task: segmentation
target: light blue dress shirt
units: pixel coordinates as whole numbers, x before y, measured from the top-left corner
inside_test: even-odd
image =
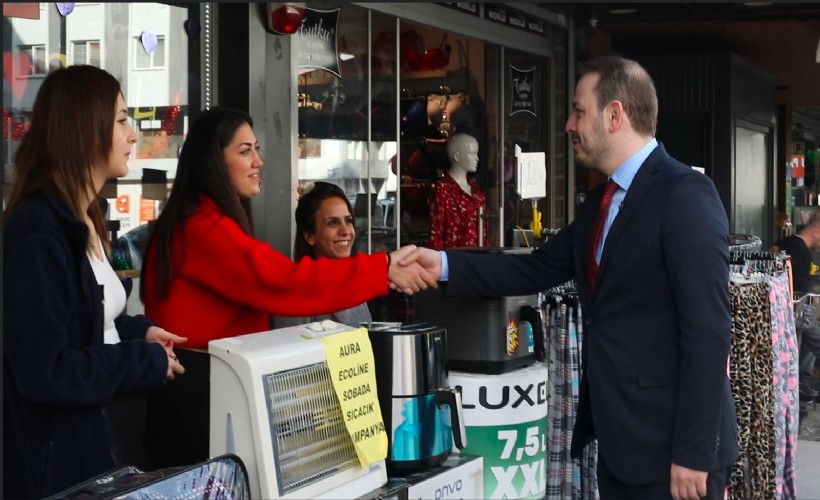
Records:
[[[640,167],[651,153],[658,145],[656,138],[652,138],[650,141],[618,167],[611,178],[618,186],[613,196],[606,219],[600,246],[596,250],[596,262],[600,263],[603,247],[612,224],[620,211],[623,207],[623,201],[630,186]]]

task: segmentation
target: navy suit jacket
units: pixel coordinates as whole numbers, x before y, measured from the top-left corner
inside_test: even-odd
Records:
[[[727,371],[731,334],[731,316],[729,298],[728,225],[726,213],[711,179],[670,157],[660,143],[639,169],[605,240],[594,295],[587,288],[585,257],[593,220],[602,197],[603,184],[593,189],[576,220],[531,254],[482,254],[448,251],[449,277],[444,293],[455,296],[512,296],[537,293],[575,278],[583,312],[584,327],[581,388],[572,443],[572,456],[579,456],[585,445],[595,437],[610,470],[625,483],[641,484],[669,480],[671,463],[703,471],[715,471],[733,464],[738,455],[736,414]]]

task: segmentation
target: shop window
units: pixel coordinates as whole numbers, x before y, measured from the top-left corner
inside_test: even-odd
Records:
[[[85,64],[100,67],[101,63],[100,50],[100,40],[92,40],[90,41],[76,41],[72,42],[72,64],[77,65]]]
[[[311,4],[302,27],[338,26],[330,40],[298,35],[294,38],[299,59],[297,100],[298,104],[299,149],[298,168],[299,183],[303,186],[313,181],[331,182],[342,188],[353,205],[356,224],[356,246],[358,251],[383,250],[395,248],[395,231],[391,236],[387,230],[372,231],[373,226],[382,226],[383,217],[382,200],[389,198],[385,188],[391,157],[396,154],[395,115],[389,115],[396,102],[388,99],[395,94],[395,85],[388,82],[374,82],[372,99],[368,99],[367,76],[367,11],[358,7],[345,5]],[[368,143],[368,117],[371,121],[371,135],[374,142]],[[374,21],[389,24],[388,19],[374,16]],[[383,94],[388,97],[387,103],[382,98]]]
[[[156,36],[156,45],[149,55],[141,36],[135,37],[135,69],[160,69],[165,67],[165,36]]]
[[[69,65],[89,64],[106,69],[120,82],[138,140],[131,155],[128,174],[111,185],[104,193],[109,200],[108,220],[119,221],[118,237],[155,218],[161,210],[168,190],[155,187],[174,182],[178,153],[187,131],[189,108],[199,109],[200,102],[189,102],[189,78],[198,76],[189,74],[188,39],[184,26],[185,20],[198,17],[198,5],[178,6],[156,3],[82,3],[69,15],[61,16],[55,3],[32,4],[33,12],[26,11],[26,16],[4,13],[4,32],[3,51],[14,64],[7,69],[12,73],[4,84],[3,115],[3,189],[7,197],[14,172],[13,161],[18,147],[29,126],[32,107],[43,78],[53,69]],[[156,44],[148,54],[142,41],[142,34],[157,33]],[[161,184],[145,175],[153,170],[163,173]]]
[[[47,68],[46,61],[46,46],[42,44],[40,45],[23,45],[19,46],[18,63],[18,75],[24,77],[41,76],[45,76]]]

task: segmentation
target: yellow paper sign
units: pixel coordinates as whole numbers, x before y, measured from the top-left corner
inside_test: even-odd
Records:
[[[351,437],[360,462],[363,467],[386,458],[387,454],[388,441],[377,396],[374,357],[371,345],[366,328],[359,328],[351,332],[324,337],[320,339],[324,347],[333,387],[340,403],[343,417],[347,430]]]

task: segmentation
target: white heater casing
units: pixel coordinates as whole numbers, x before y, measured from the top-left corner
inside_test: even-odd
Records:
[[[226,453],[234,453],[242,459],[247,469],[251,490],[251,498],[275,499],[280,498],[356,498],[383,486],[388,481],[384,460],[367,466],[338,464],[347,468],[340,470],[332,467],[318,479],[308,481],[306,485],[287,491],[280,481],[280,458],[275,451],[277,439],[271,398],[267,396],[270,376],[304,368],[326,363],[325,351],[319,339],[325,336],[342,334],[351,331],[352,327],[329,321],[324,321],[211,341],[208,350],[211,358],[210,409],[210,456],[216,456]],[[316,439],[312,449],[322,448],[322,433],[314,431],[301,434],[299,440]],[[330,411],[338,411],[341,418],[338,400],[333,394]],[[293,412],[305,412],[295,402]],[[339,442],[338,431],[334,441]],[[292,425],[288,422],[279,425]]]

